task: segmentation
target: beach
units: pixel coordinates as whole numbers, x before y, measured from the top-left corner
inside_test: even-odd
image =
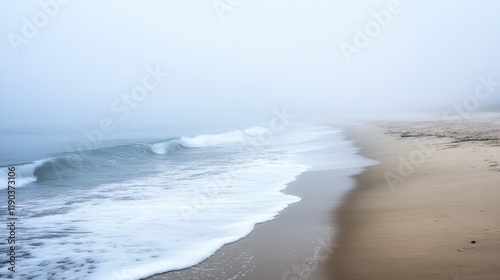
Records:
[[[359,149],[346,139],[344,132],[334,126],[324,125],[317,127],[309,125],[302,127],[303,134],[282,134],[283,140],[273,145],[282,149],[295,143],[302,143],[297,159],[304,163],[310,164],[309,167],[284,183],[279,192],[280,196],[296,198],[295,202],[275,213],[274,217],[264,222],[257,223],[246,235],[226,244],[197,264],[181,269],[157,274],[145,279],[283,279],[287,280],[306,279],[329,279],[328,271],[319,269],[320,265],[328,261],[336,246],[334,241],[337,231],[336,225],[332,223],[332,216],[336,208],[341,205],[343,199],[355,186],[353,175],[363,172],[365,167],[375,162],[358,154]],[[229,202],[248,205],[253,208],[267,200],[267,194],[256,197],[247,196],[237,201],[229,200]],[[243,185],[244,189],[269,188],[265,181],[254,180],[250,185]],[[207,228],[195,228],[201,236],[204,230],[209,230],[217,225],[206,223]],[[210,207],[214,207],[227,202],[214,200],[219,196],[213,196]],[[184,222],[182,226],[189,226],[198,218],[194,214],[192,219]],[[259,179],[266,170],[260,170],[259,173],[253,173],[254,179]],[[196,215],[209,215],[211,209],[208,207]],[[246,221],[242,218],[239,223],[233,223],[231,227],[239,227]],[[227,185],[237,184],[239,178],[235,176]],[[269,174],[275,174],[276,166],[270,166]],[[261,214],[255,213],[251,218],[260,220]],[[270,210],[275,209],[276,205],[270,205]],[[175,256],[172,252],[165,253]],[[306,138],[302,135],[314,137]]]
[[[351,122],[343,125],[348,138],[361,148],[360,154],[380,162],[359,174],[359,170],[343,169],[302,173],[284,192],[301,197],[301,201],[288,207],[272,221],[257,225],[250,235],[236,242],[226,245],[205,261],[191,268],[156,275],[146,279],[308,279],[312,280],[413,279],[457,280],[464,279],[498,279],[500,271],[497,261],[500,257],[500,170],[499,160],[500,152],[498,119],[487,118],[457,122],[430,121],[400,122]]]
[[[0,234],[0,279],[66,280],[332,280],[500,280],[500,78],[499,1],[252,1],[230,0],[192,1],[89,1],[41,0],[37,1],[1,1],[3,39],[0,87],[0,186],[0,218],[5,222]]]
[[[343,206],[336,213],[336,222],[341,229],[336,241],[339,245],[329,262],[323,265],[323,269],[330,270],[331,279],[347,280],[378,279],[426,279],[453,280],[472,279],[491,280],[500,278],[500,218],[500,149],[498,116],[450,122],[437,121],[403,122],[381,122],[366,124],[351,125],[348,131],[350,139],[355,139],[356,145],[362,148],[362,154],[380,161],[379,165],[368,167],[367,171],[355,177],[358,186],[345,199]]]
[[[335,233],[331,218],[337,204],[341,203],[341,198],[353,188],[354,180],[349,176],[358,170],[350,169],[307,172],[300,175],[294,182],[290,183],[284,193],[300,196],[302,200],[284,210],[272,221],[256,225],[255,229],[246,237],[233,243],[226,245],[205,261],[193,267],[187,269],[156,275],[147,279],[151,280],[162,279],[264,279],[282,279],[286,280],[309,279],[329,279],[329,271],[319,269],[320,265],[328,261],[336,246],[334,241]]]
[[[31,254],[23,256],[23,269],[19,271],[19,277],[25,279],[37,278],[98,279],[140,279],[170,271],[163,279],[267,279],[293,279],[306,276],[314,279],[319,263],[326,261],[333,252],[335,228],[331,220],[332,214],[342,197],[356,185],[351,176],[362,172],[372,161],[356,153],[360,150],[346,139],[342,130],[328,125],[310,124],[296,124],[274,135],[272,141],[256,143],[257,137],[266,129],[257,127],[214,134],[145,140],[136,135],[136,140],[94,150],[57,156],[51,152],[35,161],[13,165],[17,172],[18,205],[31,205],[21,209],[23,239],[30,240],[22,250]],[[15,274],[4,274],[5,263],[0,278],[15,279]],[[24,138],[24,133],[12,133],[12,141]],[[50,262],[45,256],[46,248],[52,248]],[[0,168],[0,179],[8,173],[6,168]],[[58,181],[51,179],[59,175],[64,180]],[[24,156],[34,157],[28,150]],[[46,135],[42,132],[36,140]]]

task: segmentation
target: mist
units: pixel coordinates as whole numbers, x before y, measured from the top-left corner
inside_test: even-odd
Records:
[[[160,127],[227,128],[244,126],[267,121],[278,111],[285,109],[297,119],[322,121],[340,118],[389,118],[419,113],[442,115],[477,112],[482,109],[498,110],[500,102],[500,24],[498,1],[371,1],[286,1],[282,0],[260,1],[230,0],[186,1],[70,1],[44,0],[40,1],[0,1],[0,32],[4,37],[0,44],[0,116],[4,127],[71,127],[80,128],[112,125],[123,128]]]

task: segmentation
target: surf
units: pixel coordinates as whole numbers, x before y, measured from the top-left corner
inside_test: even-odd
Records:
[[[150,157],[170,155],[181,152],[187,149],[200,149],[205,148],[247,144],[254,139],[261,137],[268,131],[260,126],[247,129],[241,130],[235,130],[227,132],[214,134],[204,134],[193,136],[184,136],[157,141],[149,142],[133,142],[128,144],[70,152],[26,163],[14,163],[6,166],[0,167],[0,180],[6,180],[9,166],[14,166],[18,172],[18,180],[17,185],[20,187],[36,182],[58,181],[84,173],[92,173],[119,162],[131,162],[142,159],[146,160]]]

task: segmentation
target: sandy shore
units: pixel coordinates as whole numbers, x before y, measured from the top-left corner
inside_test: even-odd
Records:
[[[282,280],[317,279],[330,280],[329,271],[317,269],[319,265],[326,262],[334,250],[334,232],[331,218],[336,205],[340,205],[342,198],[354,187],[355,183],[352,177],[354,169],[343,169],[341,170],[306,172],[298,177],[296,181],[290,183],[284,193],[300,196],[301,201],[288,207],[283,211],[272,221],[257,225],[250,235],[236,242],[226,245],[205,261],[191,268],[156,275],[146,279],[151,280],[165,279],[174,280],[202,279],[207,280],[215,279],[224,280],[230,279],[237,280],[262,280],[273,279]]]
[[[337,211],[336,222],[340,225],[341,231],[336,242],[340,244],[329,261],[321,267],[330,273],[330,279],[345,280],[437,279],[442,280],[486,280],[500,279],[500,179],[500,127],[498,119],[490,119],[456,122],[391,122],[350,126],[349,137],[357,140],[356,144],[363,148],[362,154],[380,161],[379,165],[369,167],[367,171],[355,177],[358,183],[356,189],[346,197],[344,205]]]
[[[147,279],[243,279],[266,280],[270,279],[299,280],[389,280],[394,279],[479,280],[500,279],[500,152],[500,121],[488,119],[471,122],[452,123],[436,122],[381,122],[370,124],[350,124],[347,128],[348,137],[353,140],[365,156],[378,160],[380,164],[370,167],[362,174],[351,177],[352,169],[314,172],[306,172],[288,186],[286,193],[300,196],[303,200],[287,208],[273,221],[257,225],[249,236],[222,248],[207,260],[191,268],[157,275]],[[341,229],[334,233],[333,228]]]

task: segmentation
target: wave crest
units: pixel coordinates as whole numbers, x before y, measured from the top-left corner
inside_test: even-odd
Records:
[[[233,144],[244,143],[248,142],[248,137],[254,137],[259,136],[267,132],[267,130],[258,126],[253,128],[243,130],[237,130],[229,132],[218,134],[211,134],[201,135],[193,137],[182,137],[181,140],[182,144],[186,147],[199,148],[206,147],[219,146],[227,144]]]
[[[151,153],[159,155],[172,154],[182,149],[211,147],[249,143],[251,139],[255,139],[270,131],[260,127],[255,127],[243,130],[236,130],[224,133],[216,134],[206,134],[190,137],[183,137],[171,139],[161,142],[151,144],[147,143],[138,143],[92,150],[69,153],[67,155],[43,159],[29,163],[19,164],[15,164],[16,170],[16,182],[17,186],[21,186],[38,181],[49,181],[63,178],[62,175],[69,169],[77,171],[83,171],[101,164],[112,164],[118,160],[126,161],[131,158],[151,155]],[[8,179],[8,167],[0,167],[0,180],[4,182]]]
[[[171,153],[182,148],[184,148],[183,147],[180,141],[176,139],[172,140],[169,140],[169,141],[152,144],[148,145],[153,153],[160,155]]]
[[[46,163],[52,160],[52,158],[48,158],[46,159],[40,160],[29,163],[18,165],[13,165],[16,169],[15,173],[16,173],[15,179],[17,187],[23,186],[29,183],[37,181],[37,177],[36,177],[35,173],[38,168],[42,166]],[[9,170],[8,167],[2,167],[0,170],[0,180],[3,182],[7,182]]]

